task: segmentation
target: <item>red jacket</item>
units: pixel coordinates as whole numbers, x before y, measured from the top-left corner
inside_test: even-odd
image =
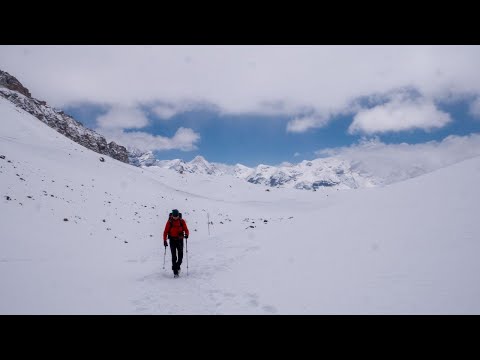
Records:
[[[168,240],[167,239],[167,235],[170,235],[170,237],[179,237],[183,238],[183,233],[184,231],[186,236],[189,236],[189,231],[185,221],[182,219],[172,219],[172,226],[170,226],[170,220],[168,220],[165,226],[163,237],[164,241]]]

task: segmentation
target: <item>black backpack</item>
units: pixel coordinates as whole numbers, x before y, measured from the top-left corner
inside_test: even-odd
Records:
[[[172,213],[170,213],[169,215],[170,229],[173,225],[173,220]],[[180,225],[182,229],[182,233],[184,231],[183,228],[183,226],[182,221],[180,221]],[[181,220],[182,220],[182,213],[179,212],[179,220]],[[170,234],[168,234],[168,239],[170,239]]]

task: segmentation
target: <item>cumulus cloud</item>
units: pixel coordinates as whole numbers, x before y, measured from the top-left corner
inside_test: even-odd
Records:
[[[127,147],[134,148],[145,151],[166,150],[173,150],[190,151],[198,149],[196,145],[200,139],[200,135],[191,129],[180,127],[172,138],[155,135],[140,131],[130,132],[126,132],[121,129],[109,129],[101,128],[96,130],[106,137],[108,141],[112,140]]]
[[[157,115],[160,119],[168,119],[172,117],[178,113],[179,112],[177,108],[173,106],[165,105],[158,105],[151,108],[152,112]]]
[[[149,121],[147,117],[144,112],[136,108],[130,107],[121,106],[115,105],[117,106],[112,107],[109,112],[105,114],[98,117],[97,119],[98,127],[106,129],[114,129],[137,128],[142,128],[148,125]]]
[[[354,117],[353,121],[349,128],[349,133],[364,133],[368,134],[381,133],[396,131],[402,131],[416,129],[430,130],[436,128],[440,128],[448,124],[452,120],[449,114],[442,111],[438,110],[434,103],[425,99],[407,99],[397,98],[384,104],[376,106],[372,108],[359,111]]]
[[[288,122],[287,127],[287,132],[298,133],[302,133],[312,128],[318,128],[322,127],[327,124],[329,118],[320,116],[306,116],[302,117],[298,117]]]
[[[412,87],[430,102],[465,95],[480,95],[480,73],[477,66],[480,61],[480,46],[289,46],[166,46],[43,46],[0,46],[0,62],[2,69],[16,76],[35,96],[57,107],[82,101],[132,106],[158,101],[174,106],[156,109],[165,119],[172,115],[181,102],[214,104],[222,113],[240,113],[283,114],[296,118],[288,126],[288,131],[299,132],[324,125],[322,121],[302,117],[306,109],[312,109],[312,114],[335,114],[344,111],[355,99],[373,94],[383,94],[402,87]],[[357,123],[370,125],[374,110],[361,116]],[[387,106],[376,110],[382,110],[397,120],[399,115]],[[431,113],[432,109],[425,105],[418,110]],[[374,123],[372,129],[383,129]],[[446,118],[440,116],[440,124]]]
[[[200,134],[196,133],[192,129],[180,127],[172,138],[150,134],[150,133],[139,131],[124,131],[127,129],[141,129],[149,124],[149,120],[143,110],[133,107],[115,105],[107,113],[98,117],[97,122],[98,128],[95,130],[106,137],[109,141],[113,140],[121,145],[146,151],[165,150],[171,150],[175,149],[183,151],[190,151],[198,149],[196,145],[200,139]]]
[[[386,184],[412,177],[480,155],[480,134],[472,134],[467,136],[449,136],[441,141],[435,141],[419,144],[384,144],[377,137],[361,139],[361,143],[346,147],[327,149],[316,152],[317,156],[335,156],[349,160],[354,168],[362,173],[370,174],[379,178],[384,179]]]

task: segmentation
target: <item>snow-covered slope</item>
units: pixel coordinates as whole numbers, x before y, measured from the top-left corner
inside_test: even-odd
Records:
[[[45,101],[41,101],[32,97],[29,91],[14,77],[0,69],[0,96],[8,100],[20,108],[31,114],[35,117],[60,133],[85,147],[98,153],[106,155],[123,162],[128,162],[128,157],[126,148],[113,142],[107,143],[106,139],[101,135],[92,130],[85,127],[72,117],[60,110],[55,109],[47,105]]]
[[[160,167],[139,168],[108,158],[100,162],[100,155],[71,141],[4,99],[0,99],[0,292],[0,314],[11,314],[348,314],[421,313],[480,314],[480,286],[478,282],[480,242],[479,202],[480,158],[471,159],[410,180],[383,187],[345,191],[321,188],[314,192],[252,184],[233,177],[174,172]],[[183,213],[191,232],[188,242],[188,274],[186,253],[180,279],[172,279],[168,249],[163,270],[164,252],[161,238],[168,212],[175,207]]]

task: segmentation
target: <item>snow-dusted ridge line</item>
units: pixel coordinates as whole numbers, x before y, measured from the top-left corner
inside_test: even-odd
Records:
[[[112,141],[109,144],[104,137],[92,130],[87,128],[77,121],[71,116],[61,110],[55,109],[47,105],[46,102],[31,97],[30,93],[17,79],[6,72],[0,70],[0,96],[10,101],[18,107],[28,112],[60,133],[83,146],[96,152],[101,154],[106,155],[123,162],[128,163],[128,155],[125,147],[117,144]]]

